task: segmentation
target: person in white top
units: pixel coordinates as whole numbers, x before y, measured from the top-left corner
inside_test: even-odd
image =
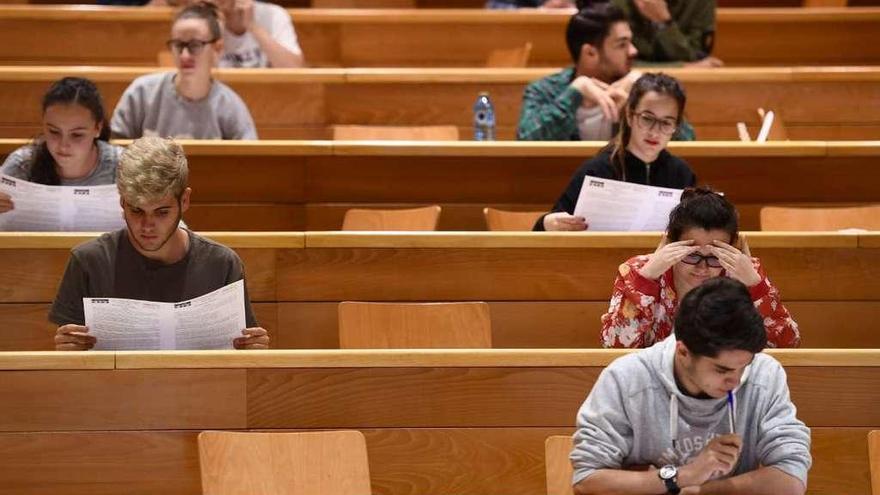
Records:
[[[224,52],[219,63],[220,67],[243,68],[271,67],[276,68],[295,68],[305,66],[305,61],[290,16],[284,8],[274,4],[252,0],[212,0],[221,11],[225,19],[223,36],[224,44]]]

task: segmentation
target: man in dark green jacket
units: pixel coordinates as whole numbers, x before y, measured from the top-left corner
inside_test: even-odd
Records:
[[[622,9],[626,15],[633,33],[633,43],[639,51],[638,59],[647,62],[695,62],[702,61],[701,65],[711,67],[721,65],[720,60],[710,56],[714,39],[716,0],[612,0],[612,3]]]
[[[631,70],[637,51],[632,42],[633,35],[623,10],[606,2],[598,2],[581,10],[570,19],[566,32],[566,42],[575,66],[531,83],[525,88],[517,134],[517,140],[550,141],[591,140],[606,141],[611,138],[632,84],[641,74]],[[693,128],[683,121],[673,140],[694,140]]]

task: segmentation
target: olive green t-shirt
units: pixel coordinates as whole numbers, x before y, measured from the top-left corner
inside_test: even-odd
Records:
[[[174,264],[164,264],[145,257],[138,252],[130,242],[126,229],[121,229],[80,245],[73,249],[55,299],[49,313],[49,320],[59,325],[70,324],[84,325],[85,320],[82,299],[86,297],[120,298],[161,302],[181,302],[201,296],[244,278],[243,264],[237,254],[229,248],[205,238],[185,229],[190,238],[189,249],[184,258]],[[245,288],[245,309],[247,326],[254,328],[257,324]]]

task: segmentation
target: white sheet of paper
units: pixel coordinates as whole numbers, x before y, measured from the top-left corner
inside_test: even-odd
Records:
[[[679,203],[682,190],[643,185],[607,179],[586,176],[573,214],[586,218],[589,231],[662,231],[666,229],[670,211]]]
[[[194,299],[177,303],[167,303],[115,298],[83,298],[85,322],[90,334],[97,338],[95,350],[174,350],[231,349],[233,339],[242,336],[241,331],[246,328],[244,282],[241,280]]]
[[[6,213],[0,215],[0,231],[88,231],[103,232],[112,231],[124,227],[117,188],[115,184],[96,186],[49,186],[30,182],[0,174],[0,191],[10,195],[14,203],[14,209]]]

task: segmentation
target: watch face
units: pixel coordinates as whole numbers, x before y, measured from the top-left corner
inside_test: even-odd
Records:
[[[677,474],[677,470],[675,466],[667,465],[660,468],[659,473],[659,478],[666,480],[673,479]]]

